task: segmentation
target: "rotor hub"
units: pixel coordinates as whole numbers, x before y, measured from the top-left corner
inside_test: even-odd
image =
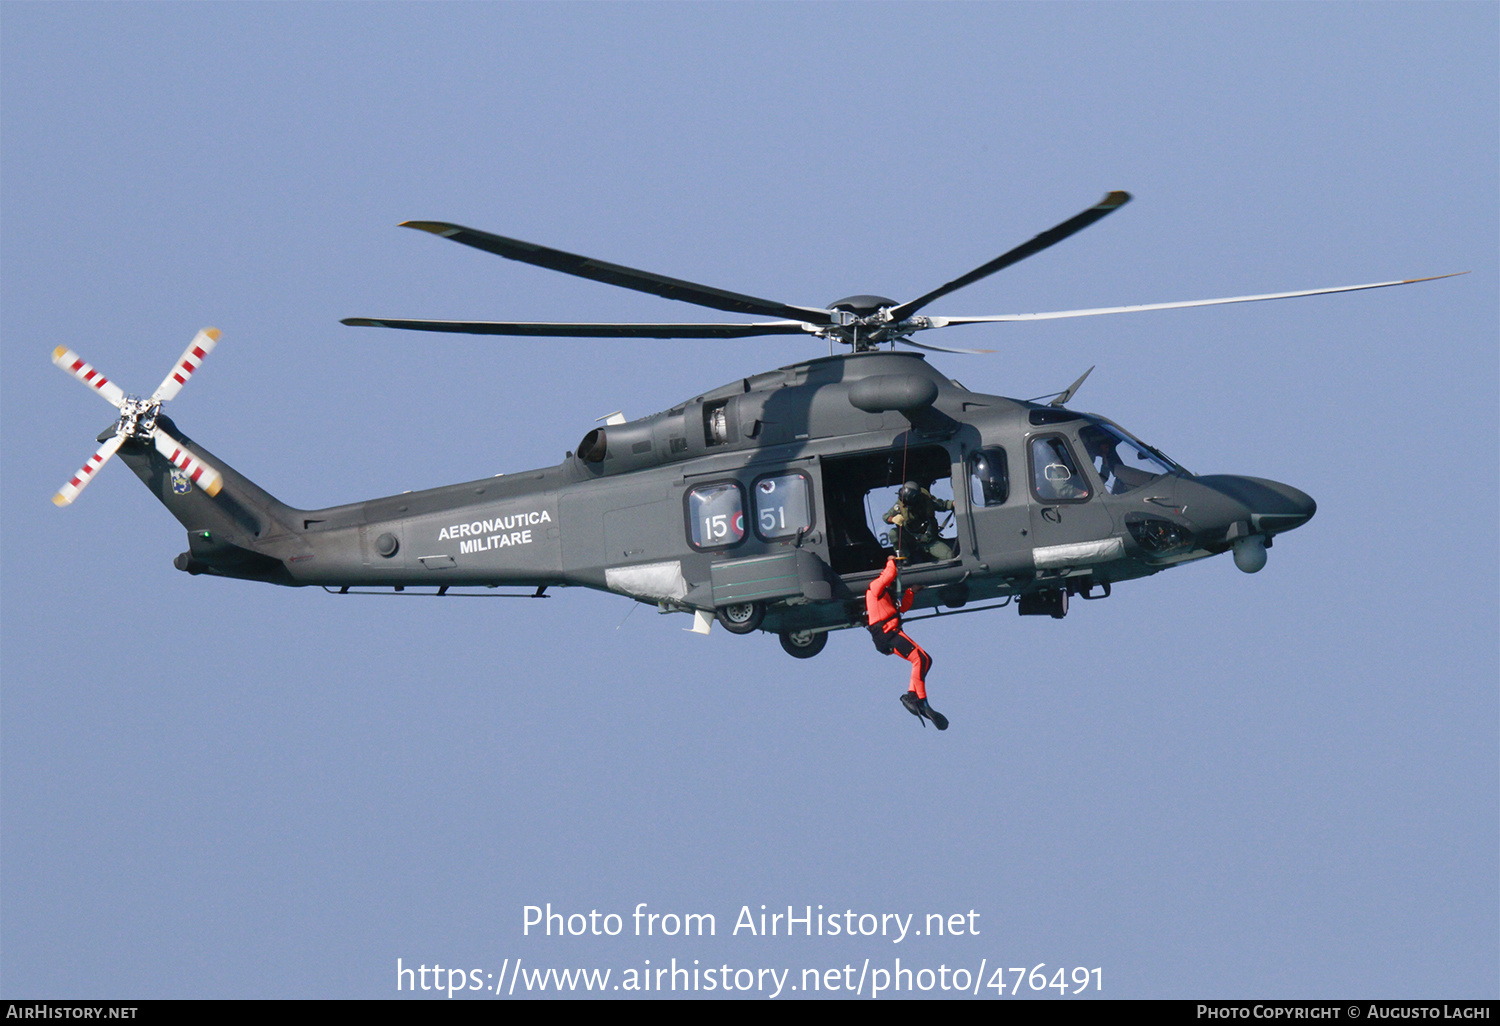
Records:
[[[927,319],[916,316],[899,322],[891,320],[890,310],[898,304],[889,298],[871,295],[856,295],[839,300],[828,307],[841,317],[837,323],[823,327],[815,334],[851,346],[854,352],[870,352],[887,343],[892,344],[927,326]]]
[[[124,438],[140,440],[150,440],[156,428],[156,423],[163,401],[155,399],[143,399],[139,397],[126,395],[120,403],[120,417],[115,433]]]
[[[829,305],[829,309],[851,313],[859,317],[867,317],[877,314],[882,310],[891,308],[897,305],[897,301],[884,297],[869,295],[858,295],[844,298]]]

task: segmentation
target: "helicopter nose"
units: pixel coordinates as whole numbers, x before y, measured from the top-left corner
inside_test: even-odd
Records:
[[[1243,518],[1248,520],[1251,531],[1257,534],[1276,534],[1302,526],[1315,514],[1317,507],[1315,500],[1304,492],[1289,485],[1266,479],[1232,475],[1216,475],[1197,478],[1198,482],[1208,487],[1244,510]]]
[[[1218,534],[1220,538],[1231,543],[1236,567],[1247,573],[1257,573],[1266,564],[1266,547],[1273,535],[1296,528],[1307,522],[1316,513],[1316,501],[1300,490],[1272,480],[1232,475],[1212,475],[1193,479],[1198,486],[1199,504],[1193,519],[1204,535]]]

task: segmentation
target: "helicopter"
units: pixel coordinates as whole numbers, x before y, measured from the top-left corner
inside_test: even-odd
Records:
[[[349,318],[346,325],[494,335],[629,338],[738,338],[808,334],[849,350],[745,377],[638,420],[612,414],[554,466],[308,511],[280,502],[185,434],[163,412],[220,340],[217,329],[199,331],[157,390],[145,399],[128,394],[63,345],[53,362],[115,406],[119,419],[96,438],[101,447],[53,499],[65,507],[116,454],[187,530],[188,547],[173,564],[188,573],[348,593],[483,594],[545,598],[549,588],[590,587],[693,617],[693,632],[772,633],[794,658],[817,656],[833,630],[865,625],[864,589],[894,553],[904,558],[902,587],[916,587],[915,619],[1016,606],[1020,615],[1065,617],[1070,598],[1105,599],[1115,585],[1228,551],[1244,573],[1260,571],[1277,536],[1306,524],[1317,510],[1313,498],[1293,486],[1255,477],[1194,474],[1109,419],[1068,408],[1089,371],[1060,393],[1025,401],[969,391],[909,348],[946,353],[991,352],[938,346],[911,337],[938,328],[1252,302],[1412,284],[1427,278],[1208,300],[998,316],[942,317],[919,314],[931,303],[1061,241],[1122,207],[1132,197],[1118,190],[1082,212],[952,281],[906,302],[860,294],[820,307],[790,305],[605,262],[444,222],[410,221],[407,226],[500,256],[583,278],[762,320],[740,323],[610,323],[490,322]],[[917,533],[893,514],[915,487],[949,516]]]

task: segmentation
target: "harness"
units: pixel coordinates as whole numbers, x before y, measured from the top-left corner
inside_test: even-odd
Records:
[[[874,638],[878,647],[883,647],[887,644],[886,639],[898,633],[901,614],[899,597],[896,593],[897,584],[893,582],[885,591],[893,599],[892,604],[897,610],[891,614],[880,619],[868,623],[867,627]],[[899,625],[897,630],[885,631],[885,625],[895,622]]]

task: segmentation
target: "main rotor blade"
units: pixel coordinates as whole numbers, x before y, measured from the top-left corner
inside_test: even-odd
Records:
[[[928,327],[943,327],[960,324],[1028,321],[1092,316],[1109,314],[1230,304],[1356,291],[1396,286],[1443,279],[1469,272],[1457,272],[1452,274],[1422,278],[1272,294],[1266,294],[1203,300],[1038,313],[973,317],[928,318]]]
[[[994,354],[996,350],[986,349],[971,349],[936,346],[932,344],[916,342],[909,338],[904,336],[895,340],[902,344],[929,351],[954,354],[973,355],[981,355]]]
[[[1129,201],[1131,195],[1122,191],[1111,191],[1101,202],[966,274],[928,293],[891,310],[891,319],[900,322],[936,299],[962,288],[1049,247],[1103,218]]]
[[[65,346],[60,345],[53,351],[52,362],[103,397],[108,402],[117,408],[121,406],[124,399],[123,389],[111,382],[75,353]]]
[[[821,325],[832,324],[835,318],[830,310],[789,305],[593,259],[444,222],[407,221],[402,226],[423,230],[500,256],[596,281],[720,310],[790,319]]]
[[[222,475],[215,469],[198,459],[162,428],[158,426],[153,430],[153,441],[157,450],[165,456],[176,467],[186,473],[190,481],[197,485],[210,497],[216,496],[222,487]]]
[[[212,351],[221,336],[221,332],[216,328],[202,328],[189,344],[182,356],[152,396],[153,401],[167,401],[173,399],[196,370],[208,353]]]
[[[732,338],[778,334],[800,334],[812,331],[814,327],[802,321],[786,321],[737,324],[689,323],[575,323],[553,322],[481,322],[356,318],[345,318],[340,323],[352,326],[373,326],[428,331],[496,335],[596,338]]]
[[[124,441],[124,437],[118,434],[109,438],[86,463],[53,497],[54,504],[60,507],[71,504],[93,478],[94,474],[111,458]]]

